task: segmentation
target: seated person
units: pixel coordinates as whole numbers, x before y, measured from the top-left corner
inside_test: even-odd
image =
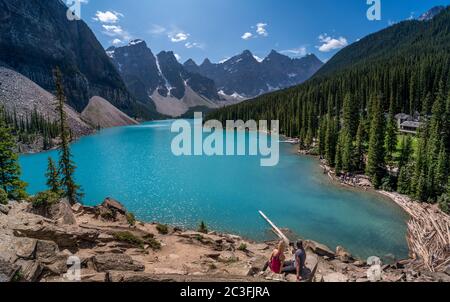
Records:
[[[271,271],[277,274],[281,274],[282,273],[283,265],[285,258],[284,253],[286,249],[286,245],[284,241],[281,241],[276,249],[274,249],[272,253],[268,262],[267,261],[263,269],[264,272],[268,267],[272,270]]]
[[[295,245],[296,249],[294,255],[293,260],[284,262],[283,268],[282,269],[282,273],[286,273],[287,274],[292,273],[296,273],[297,278],[298,282],[302,280],[302,273],[305,267],[306,255],[306,253],[303,246],[303,241],[299,240],[298,240]]]

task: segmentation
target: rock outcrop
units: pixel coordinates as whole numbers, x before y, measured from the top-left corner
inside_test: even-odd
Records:
[[[30,0],[26,1],[16,0],[0,0],[0,18],[2,26],[0,28],[0,63],[24,75],[49,92],[53,92],[55,87],[52,70],[58,66],[61,70],[68,103],[71,107],[80,112],[86,107],[90,98],[97,95],[106,99],[119,109],[129,114],[140,114],[144,117],[151,116],[152,112],[151,106],[137,102],[129,93],[120,75],[106,54],[103,48],[93,33],[83,20],[68,20],[67,15],[67,8],[61,0]]]
[[[120,126],[135,125],[139,123],[115,107],[110,103],[106,100],[97,96],[95,96],[90,99],[89,103],[86,107],[81,114],[82,119],[87,123],[95,128],[107,128]]]
[[[0,212],[0,281],[71,281],[94,282],[174,282],[199,281],[258,282],[264,281],[297,282],[295,275],[280,275],[261,271],[271,252],[277,242],[258,243],[249,241],[234,235],[211,232],[207,234],[167,227],[167,231],[161,232],[161,225],[136,222],[133,226],[125,217],[129,214],[121,203],[109,197],[98,207],[85,207],[79,204],[69,207],[65,200],[53,205],[46,211],[37,211],[27,202],[9,204],[7,213]],[[384,281],[388,282],[409,281],[450,281],[448,272],[431,273],[412,269],[411,260],[401,261],[392,265],[378,266],[379,274],[362,261],[356,260],[343,248],[338,247],[335,253],[326,246],[309,240],[304,243],[307,253],[306,268],[302,273],[303,281],[324,282],[355,282]],[[286,254],[287,259],[293,256]]]
[[[18,119],[22,119],[26,120],[34,112],[47,120],[54,122],[58,119],[55,102],[55,97],[50,93],[25,76],[9,68],[0,66],[0,106],[4,108],[8,113],[16,113]],[[65,109],[68,125],[75,139],[76,138],[90,134],[94,132],[93,128],[82,121],[79,114],[73,109],[66,104]]]

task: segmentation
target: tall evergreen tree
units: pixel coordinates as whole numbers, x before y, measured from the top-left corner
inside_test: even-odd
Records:
[[[353,169],[353,164],[354,160],[353,159],[354,151],[352,139],[348,130],[346,128],[342,133],[342,168],[344,172],[351,172]]]
[[[412,140],[411,136],[407,135],[408,136],[403,136],[400,142],[400,155],[398,160],[398,164],[399,168],[400,168],[406,165],[410,160],[413,152],[412,141]]]
[[[0,186],[8,196],[9,198],[18,200],[26,197],[25,189],[27,184],[20,180],[21,170],[18,161],[18,155],[16,152],[16,141],[10,129],[6,124],[4,120],[0,116]]]
[[[398,176],[397,190],[399,193],[409,195],[411,192],[411,169],[410,165],[405,165],[400,168],[399,178]]]
[[[397,128],[394,115],[395,115],[395,113],[394,102],[391,100],[389,112],[387,120],[385,138],[384,142],[386,157],[386,162],[391,165],[393,164],[393,155],[396,150],[397,142],[397,134],[396,132]]]
[[[327,161],[330,166],[334,166],[335,162],[336,147],[337,129],[337,123],[334,118],[331,117],[331,114],[329,114],[327,120],[327,127],[325,139],[326,140],[325,149],[325,157]]]
[[[50,156],[48,159],[48,166],[46,175],[48,188],[54,193],[61,194],[60,190],[61,182],[60,184],[59,174],[58,170],[52,158]]]
[[[358,113],[356,104],[353,100],[350,94],[346,94],[344,98],[343,107],[343,116],[342,114],[343,122],[343,128],[347,130],[350,136],[351,137],[355,137],[357,131],[358,125]]]
[[[364,120],[360,119],[356,137],[355,148],[355,166],[358,171],[359,171],[363,170],[364,166],[364,156],[365,150],[364,146],[365,140],[365,124]]]
[[[61,174],[61,184],[64,195],[69,201],[69,202],[73,204],[80,201],[83,195],[80,190],[80,186],[75,182],[74,175],[76,167],[72,159],[72,156],[69,144],[70,143],[68,127],[67,128],[66,114],[64,108],[65,100],[64,89],[62,81],[62,77],[59,69],[57,68],[54,72],[56,87],[57,111],[59,115],[60,138],[59,151],[60,156],[59,165],[59,170]]]
[[[426,187],[425,182],[427,170],[427,156],[426,158],[428,139],[428,128],[429,128],[427,124],[423,124],[419,130],[419,137],[418,141],[417,152],[414,162],[414,176],[412,180],[411,189],[411,195],[415,198],[421,201],[426,201],[425,197]],[[419,185],[419,180],[421,181]]]
[[[367,163],[366,172],[371,178],[373,184],[376,189],[381,185],[381,181],[385,172],[384,155],[384,119],[381,102],[381,98],[377,97],[372,100],[372,110],[371,114],[372,118],[370,128],[370,132],[368,154],[368,158]]]

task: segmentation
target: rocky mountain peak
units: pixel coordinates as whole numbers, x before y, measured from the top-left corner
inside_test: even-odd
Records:
[[[186,66],[191,66],[198,67],[198,66],[194,60],[193,59],[189,59],[183,64]]]
[[[201,65],[201,67],[207,67],[213,65],[213,63],[207,58],[205,58]]]
[[[427,21],[431,20],[436,16],[443,10],[445,9],[445,6],[435,6],[426,12],[421,15],[418,19],[420,21]]]

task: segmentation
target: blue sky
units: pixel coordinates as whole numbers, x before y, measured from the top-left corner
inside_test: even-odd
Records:
[[[200,64],[206,56],[215,63],[248,49],[262,59],[273,49],[291,56],[302,56],[308,53],[314,53],[322,60],[326,61],[343,47],[371,33],[386,27],[393,23],[417,16],[436,5],[450,5],[450,0],[381,0],[381,21],[368,21],[366,14],[369,7],[366,0],[130,0],[82,0],[81,16],[89,25],[105,48],[113,44],[121,45],[131,39],[139,38],[145,40],[154,53],[164,50],[173,50],[182,62],[191,58]]]

